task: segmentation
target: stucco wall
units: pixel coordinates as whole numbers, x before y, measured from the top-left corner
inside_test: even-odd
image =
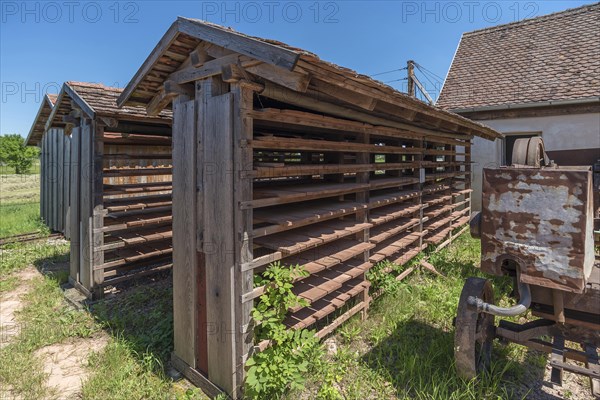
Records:
[[[543,117],[487,120],[478,121],[491,127],[504,134],[517,133],[541,133],[547,151],[552,151],[586,149],[600,149],[600,113],[592,113],[590,114],[579,114]],[[472,209],[477,211],[481,209],[482,168],[501,165],[503,153],[501,139],[494,142],[475,137],[472,150],[473,169],[472,182],[474,192],[472,196]]]

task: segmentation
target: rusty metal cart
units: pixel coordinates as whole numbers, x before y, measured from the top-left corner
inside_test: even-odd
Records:
[[[458,374],[466,378],[472,378],[489,366],[494,338],[523,345],[550,354],[551,378],[553,383],[562,384],[563,370],[589,376],[594,396],[600,396],[600,365],[598,359],[598,349],[600,345],[600,266],[595,251],[599,243],[594,243],[594,207],[591,168],[555,166],[547,159],[541,138],[516,140],[511,167],[483,169],[482,210],[471,219],[471,234],[481,239],[481,270],[492,275],[514,277],[517,305],[510,307],[495,307],[491,280],[470,277],[464,285],[457,310],[455,341],[455,357]],[[514,317],[524,313],[529,309],[538,319],[522,324],[501,320],[496,326],[495,317]]]

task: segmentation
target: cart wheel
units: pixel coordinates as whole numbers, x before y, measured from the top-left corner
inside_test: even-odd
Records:
[[[468,278],[463,288],[458,306],[455,327],[455,343],[454,352],[457,371],[460,376],[466,379],[472,379],[480,372],[489,368],[491,359],[492,343],[495,335],[494,316],[486,313],[480,313],[475,309],[467,304],[467,299],[471,296],[477,297],[488,303],[493,304],[494,297],[491,281],[480,278]]]

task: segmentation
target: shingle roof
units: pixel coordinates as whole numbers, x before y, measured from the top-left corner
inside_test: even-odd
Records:
[[[449,72],[437,103],[442,108],[455,110],[477,107],[591,98],[600,96],[600,2],[590,5],[513,23],[463,34]]]
[[[191,52],[203,42],[210,43],[257,60],[291,71],[302,70],[313,75],[334,76],[336,80],[343,81],[344,87],[379,98],[396,105],[401,104],[404,109],[423,114],[439,121],[448,121],[462,128],[471,129],[475,135],[494,139],[500,135],[489,127],[439,108],[430,106],[367,76],[359,74],[352,70],[323,60],[313,53],[273,40],[249,36],[231,29],[201,20],[178,17],[153,50],[126,87],[117,103],[121,105],[147,105],[158,95],[165,80],[182,66]],[[432,122],[413,121],[413,125],[426,125]],[[395,114],[394,118],[402,118]]]
[[[152,117],[148,116],[144,107],[130,106],[121,108],[117,107],[116,100],[121,93],[123,89],[106,86],[102,84],[70,81],[64,83],[51,115],[51,126],[56,127],[64,126],[62,117],[69,114],[73,109],[72,101],[86,113],[90,118],[103,117],[108,117],[126,121],[137,121],[149,123],[155,123],[170,124],[172,119],[172,112],[169,110],[162,111],[159,115]]]
[[[57,96],[53,94],[46,94],[43,99],[40,105],[39,109],[26,140],[26,145],[33,146],[37,145],[43,136],[45,130],[45,126],[48,119],[51,113],[53,107],[56,102]]]
[[[127,106],[121,108],[117,107],[116,101],[123,89],[106,86],[102,84],[81,82],[69,81],[65,83],[76,92],[90,107],[98,115],[120,117],[127,119],[127,117],[142,118],[149,118],[144,107],[135,107]],[[165,110],[159,114],[158,118],[170,120],[172,115],[170,111]]]

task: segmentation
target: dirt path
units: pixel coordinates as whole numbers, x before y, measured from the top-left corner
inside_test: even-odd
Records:
[[[19,332],[19,327],[15,315],[23,307],[22,298],[29,290],[30,286],[28,284],[31,280],[42,275],[34,267],[30,266],[15,274],[19,282],[17,287],[11,291],[0,294],[0,348],[6,346]]]
[[[87,368],[87,359],[91,353],[102,350],[108,344],[108,336],[105,332],[90,338],[71,339],[65,342],[42,347],[34,352],[34,356],[38,359],[42,366],[44,372],[47,376],[46,384],[50,392],[56,395],[52,399],[79,399],[83,383],[90,372]],[[14,289],[0,295],[0,348],[9,344],[19,333],[19,324],[16,317],[19,310],[23,309],[24,303],[23,297],[29,292],[32,280],[43,276],[35,267],[30,266],[15,274],[20,284]]]

